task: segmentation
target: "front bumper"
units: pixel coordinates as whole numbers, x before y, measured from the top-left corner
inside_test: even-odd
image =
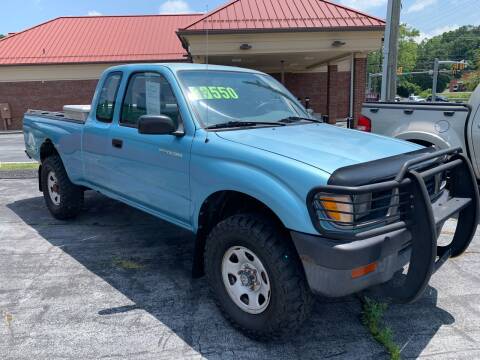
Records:
[[[376,188],[402,188],[411,194],[412,204],[409,216],[373,229],[339,236],[338,233],[321,232],[321,236],[290,232],[303,265],[308,283],[313,292],[332,297],[344,296],[390,280],[396,272],[409,262],[410,264],[403,287],[390,290],[390,296],[404,302],[412,302],[422,294],[432,275],[449,257],[458,256],[465,251],[473,237],[478,222],[479,202],[475,178],[470,164],[457,148],[423,156],[418,159],[408,161],[402,168],[396,179],[392,181],[358,187],[326,186],[316,190],[333,193],[353,195],[366,192]],[[425,183],[425,177],[448,171],[449,190],[432,204]],[[439,232],[445,221],[454,216],[458,216],[458,226],[452,241],[447,247],[436,246]],[[446,156],[445,161],[440,165],[422,172],[409,169],[413,165],[431,158]],[[373,268],[361,276],[354,276],[355,270],[374,264]]]
[[[411,251],[411,233],[406,229],[391,232],[385,235],[381,235],[366,239],[340,243],[335,240],[317,236],[295,232],[291,232],[291,235],[302,262],[308,283],[312,292],[329,297],[338,297],[348,295],[378,284],[386,282],[392,278],[395,272],[409,262]],[[352,279],[352,271],[366,265],[377,263],[376,270],[364,276]]]

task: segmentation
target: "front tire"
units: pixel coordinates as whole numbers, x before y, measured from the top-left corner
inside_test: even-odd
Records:
[[[227,319],[246,335],[256,340],[272,340],[280,338],[297,330],[309,314],[313,303],[313,297],[309,289],[296,252],[286,235],[274,222],[255,214],[234,215],[219,223],[212,231],[208,237],[205,250],[205,271],[217,304]]]
[[[82,188],[73,184],[69,179],[60,157],[56,155],[47,158],[42,164],[41,175],[41,180],[42,190],[47,207],[52,215],[59,220],[65,220],[73,218],[77,216],[83,207],[84,193]]]

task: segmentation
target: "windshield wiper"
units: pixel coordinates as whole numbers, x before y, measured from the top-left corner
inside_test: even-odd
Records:
[[[228,122],[211,125],[204,128],[207,129],[219,129],[226,128],[245,127],[261,125],[280,126],[285,126],[285,124],[276,122],[266,122],[248,121],[242,122],[244,121],[230,121]]]
[[[306,121],[308,121],[318,123],[323,123],[323,121],[316,119],[303,117],[293,116],[289,116],[291,117],[287,117],[278,121],[280,123],[292,123],[305,120]]]

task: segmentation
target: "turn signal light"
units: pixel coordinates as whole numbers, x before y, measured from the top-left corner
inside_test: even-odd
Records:
[[[358,130],[366,132],[371,132],[371,120],[365,116],[362,115],[358,120],[358,122],[356,128]]]
[[[352,200],[350,196],[342,195],[332,195],[332,197],[321,197],[320,200],[325,211],[330,218],[339,222],[346,223],[353,223],[353,207]]]
[[[352,279],[355,279],[366,275],[375,271],[376,270],[378,265],[377,262],[375,262],[364,266],[360,267],[352,270],[351,275]]]

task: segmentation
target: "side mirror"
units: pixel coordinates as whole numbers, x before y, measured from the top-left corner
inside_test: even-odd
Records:
[[[138,132],[141,134],[160,135],[173,134],[177,131],[177,127],[173,120],[169,116],[163,115],[144,115],[139,118],[138,125]]]

